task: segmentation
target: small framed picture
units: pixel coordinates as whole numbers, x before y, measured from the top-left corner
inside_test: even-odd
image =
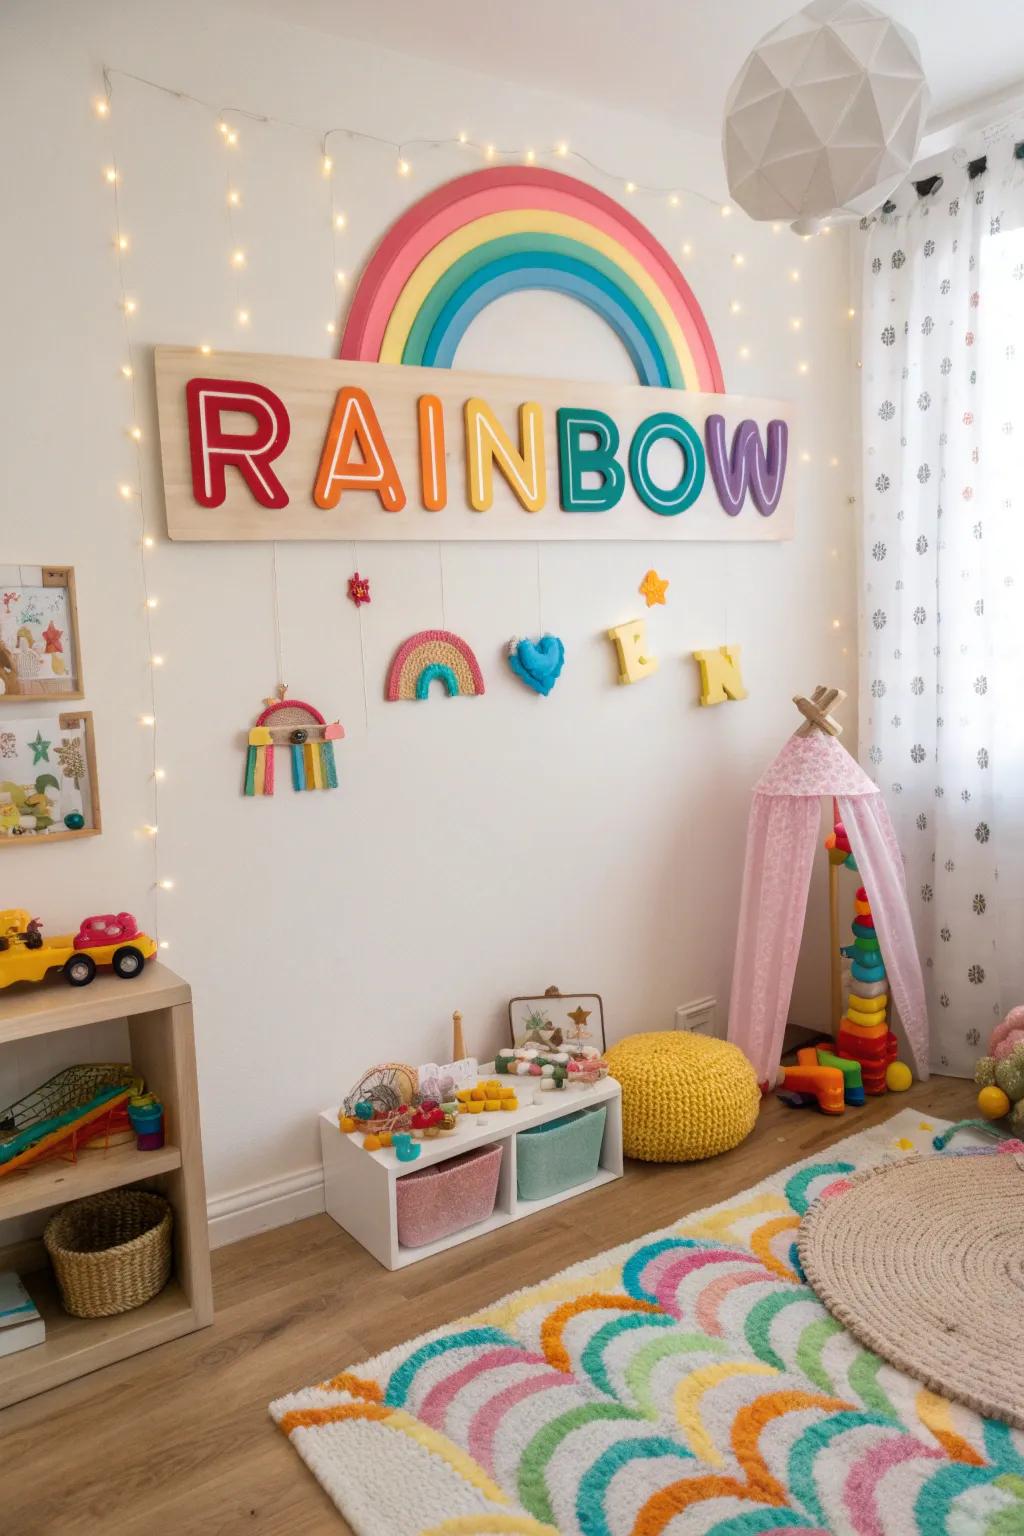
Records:
[[[23,846],[95,835],[101,831],[100,809],[91,712],[68,712],[53,716],[37,716],[15,720],[0,716],[0,846]]]
[[[80,699],[84,696],[73,568],[65,566],[0,566],[0,704],[38,698]]]
[[[605,1049],[605,1036],[602,999],[599,994],[565,993],[552,986],[543,995],[515,997],[509,1001],[509,1018],[511,1042],[514,1047],[532,1045],[578,1053],[588,1046],[595,1046],[603,1053]]]

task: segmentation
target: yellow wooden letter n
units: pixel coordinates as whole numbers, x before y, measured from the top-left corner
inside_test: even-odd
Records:
[[[712,650],[694,651],[694,659],[699,663],[701,687],[700,706],[711,706],[730,700],[740,700],[747,697],[740,670],[740,647],[722,646]]]

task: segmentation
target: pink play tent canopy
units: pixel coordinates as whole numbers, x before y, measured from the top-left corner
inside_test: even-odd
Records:
[[[928,1027],[923,980],[913,934],[901,855],[892,824],[879,790],[835,737],[815,728],[808,735],[793,735],[755,787],[749,821],[737,943],[731,991],[728,1036],[750,1058],[760,1082],[773,1084],[780,1059],[804,922],[813,863],[820,834],[820,797],[835,797],[871,907],[891,991],[919,1079],[928,1078]]]

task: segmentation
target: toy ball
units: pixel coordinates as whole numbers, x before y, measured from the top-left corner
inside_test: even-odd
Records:
[[[371,1133],[365,1136],[363,1143],[363,1149],[369,1152],[375,1151],[380,1149],[382,1144],[379,1136],[375,1134]]]
[[[1010,1101],[1008,1095],[1001,1089],[995,1085],[983,1087],[979,1092],[977,1102],[979,1112],[987,1119],[996,1120],[1008,1114],[1010,1107]]]
[[[358,1102],[355,1106],[355,1115],[358,1119],[367,1120],[372,1118],[373,1114],[373,1105],[368,1101],[363,1100]]]
[[[892,1061],[886,1069],[886,1085],[889,1090],[895,1092],[902,1092],[907,1090],[911,1087],[913,1079],[911,1070],[903,1061]]]
[[[67,814],[64,818],[64,825],[71,830],[81,830],[85,825],[85,820],[84,815],[80,812],[74,811]]]
[[[538,1076],[542,1076],[542,1068],[539,1064],[531,1063],[529,1069],[530,1075]]]
[[[547,1077],[552,1077],[554,1073],[554,1065],[550,1063],[546,1063],[541,1069],[542,1076]]]

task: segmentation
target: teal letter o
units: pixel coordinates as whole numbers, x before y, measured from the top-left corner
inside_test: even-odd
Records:
[[[637,429],[630,446],[629,459],[630,478],[637,494],[649,509],[661,515],[677,515],[691,506],[701,494],[705,480],[706,462],[703,443],[694,428],[684,418],[668,412],[660,412],[647,417]],[[653,446],[664,438],[679,444],[683,457],[683,472],[677,486],[663,489],[653,481],[648,470],[648,459]]]

